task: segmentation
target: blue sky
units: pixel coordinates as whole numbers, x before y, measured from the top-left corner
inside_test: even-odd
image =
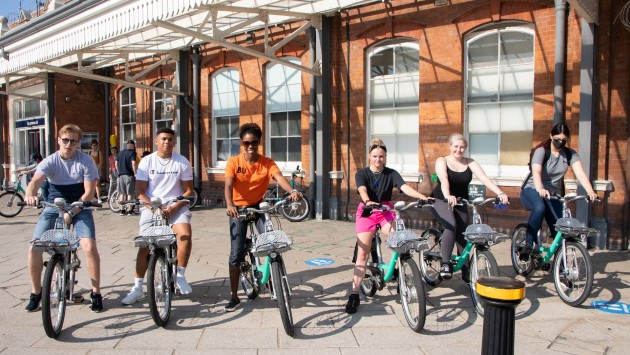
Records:
[[[20,0],[0,0],[0,16],[4,16],[9,17],[10,12],[15,14],[19,13],[20,5]],[[22,8],[27,9],[31,9],[31,10],[36,8],[36,0],[21,0]],[[45,3],[45,0],[39,0],[39,2]]]

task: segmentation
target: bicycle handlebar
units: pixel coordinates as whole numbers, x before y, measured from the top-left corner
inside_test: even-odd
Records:
[[[394,207],[392,208],[386,205],[380,203],[376,204],[362,206],[363,211],[375,211],[373,210],[388,211],[394,210],[403,211],[407,209],[415,207],[421,208],[425,206],[429,206],[433,204],[434,200],[432,199],[428,199],[426,200],[418,200],[407,204],[403,201],[399,201],[395,203]]]
[[[578,195],[574,193],[570,193],[563,196],[559,194],[555,193],[554,193],[547,199],[556,199],[564,202],[568,202],[580,200],[584,200],[587,202],[593,202],[597,201],[600,202],[602,201],[598,197],[593,200],[592,201],[588,195]]]
[[[160,208],[169,204],[173,202],[186,201],[189,205],[193,199],[194,201],[195,196],[178,196],[163,200],[158,197],[154,197],[149,201],[137,199],[132,200],[120,201],[120,204],[124,204],[143,205],[149,206],[153,208]]]
[[[52,207],[60,209],[64,209],[68,207],[66,201],[62,198],[57,198],[54,203],[50,203],[46,201],[39,201],[39,206],[46,207]],[[75,201],[69,205],[70,208],[75,207],[81,208],[98,207],[102,207],[101,203],[90,201]],[[16,203],[19,206],[27,206],[26,202],[21,201]]]
[[[239,218],[245,218],[248,213],[267,213],[274,210],[283,205],[291,201],[290,197],[286,197],[272,205],[270,205],[267,201],[260,203],[260,210],[252,207],[246,207],[237,209],[239,214]]]

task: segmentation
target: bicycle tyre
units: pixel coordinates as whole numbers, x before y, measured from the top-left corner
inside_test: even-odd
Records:
[[[284,218],[292,222],[299,222],[307,218],[310,211],[310,205],[309,201],[307,197],[303,196],[301,200],[289,202],[280,208],[280,212]]]
[[[0,195],[0,214],[1,216],[9,218],[17,216],[23,210],[24,206],[18,206],[18,202],[23,202],[24,200],[21,194],[17,192],[6,191]]]
[[[288,289],[288,285],[282,266],[282,262],[280,258],[275,260],[271,261],[272,281],[274,291],[280,312],[280,314],[284,329],[287,335],[292,336],[294,335],[293,319],[290,302],[290,295]]]
[[[64,257],[60,255],[53,255],[48,261],[45,271],[42,288],[42,317],[44,329],[47,336],[51,338],[57,338],[60,334],[62,329],[65,316],[66,304],[66,296],[64,293],[64,284],[65,280],[64,269]]]
[[[172,293],[171,282],[170,267],[167,263],[164,252],[161,250],[155,252],[150,256],[147,275],[149,300],[149,307],[151,315],[157,326],[164,327],[167,323],[170,317],[171,309]]]
[[[406,258],[401,260],[401,267],[399,281],[400,293],[400,297],[404,315],[409,326],[414,332],[420,332],[424,326],[426,318],[426,301],[424,288],[418,267],[414,260],[409,255]]]
[[[361,283],[360,286],[361,291],[365,296],[369,297],[373,297],[375,294],[377,290],[377,286],[375,281],[373,280],[371,275],[366,274]]]
[[[196,207],[199,201],[199,191],[198,193],[197,189],[193,189],[194,194],[193,195],[194,199],[189,203],[189,210],[191,210]]]
[[[516,226],[512,234],[511,243],[511,257],[512,265],[514,269],[518,275],[526,276],[531,273],[534,267],[533,263],[530,260],[526,261],[522,261],[519,259],[521,250],[525,246],[526,242],[527,234],[527,224],[523,223]]]
[[[585,247],[579,242],[570,242],[566,241],[566,262],[568,271],[564,270],[562,247],[556,253],[553,268],[554,285],[559,296],[565,303],[573,307],[581,305],[589,296],[593,285],[593,268],[591,259],[589,254]]]
[[[427,284],[434,287],[438,286],[442,280],[440,276],[441,258],[440,256],[439,258],[441,246],[440,241],[441,233],[435,229],[428,229],[422,234],[421,238],[428,241],[428,248],[421,251],[419,255],[419,261],[422,275]]]
[[[241,285],[248,299],[252,300],[256,299],[259,293],[259,288],[257,272],[254,270],[255,264],[255,256],[250,252],[248,252],[248,256],[249,260],[241,264],[241,271],[240,275]]]
[[[109,209],[113,212],[116,213],[120,212],[121,208],[120,204],[119,203],[119,195],[118,191],[114,191],[108,198]]]
[[[499,276],[499,267],[495,257],[489,250],[477,250],[476,255],[476,260],[473,261],[474,265],[469,268],[469,273],[471,298],[478,314],[482,316],[484,315],[484,307],[482,302],[476,291],[476,283],[479,278],[484,277],[488,277]]]

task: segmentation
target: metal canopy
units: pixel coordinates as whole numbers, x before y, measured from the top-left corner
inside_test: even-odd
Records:
[[[109,0],[42,30],[8,44],[3,48],[5,57],[0,59],[0,84],[19,79],[24,75],[31,75],[43,72],[61,72],[85,78],[111,82],[111,78],[91,74],[95,69],[117,65],[125,65],[126,80],[116,80],[119,84],[141,87],[136,81],[154,68],[176,58],[177,51],[201,43],[209,43],[286,65],[319,76],[321,72],[317,62],[314,68],[293,64],[275,56],[275,52],[295,37],[311,27],[321,29],[321,16],[349,7],[374,2],[362,0]],[[229,41],[228,37],[264,28],[264,53]],[[306,21],[304,25],[279,42],[273,44],[269,40],[270,26],[295,21]],[[129,62],[153,56],[162,57],[159,61],[140,73],[129,74]],[[175,90],[161,90],[171,94],[181,94]],[[143,84],[144,89],[153,89]]]

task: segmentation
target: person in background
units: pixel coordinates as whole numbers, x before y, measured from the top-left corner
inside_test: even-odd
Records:
[[[116,167],[116,163],[118,152],[118,148],[115,146],[110,146],[110,154],[108,158],[109,172],[109,177],[110,181],[108,194],[108,198],[111,197],[113,192],[116,187],[117,190],[118,178],[118,171]]]
[[[99,174],[99,180],[100,182],[101,163],[101,159],[98,141],[96,139],[92,139],[91,142],[91,149],[89,154],[95,163],[97,167],[97,171]],[[96,197],[99,203],[103,203],[102,202],[100,195],[100,185],[97,181],[96,192]]]
[[[449,148],[450,152],[448,156],[437,158],[435,165],[435,170],[438,177],[438,182],[432,194],[435,199],[432,210],[437,219],[443,224],[444,231],[440,240],[441,244],[440,252],[441,260],[440,276],[445,279],[452,278],[453,268],[450,259],[456,242],[460,256],[466,244],[463,233],[468,225],[469,215],[467,206],[458,205],[457,198],[469,199],[468,188],[474,174],[486,187],[497,195],[502,203],[508,203],[508,196],[493,182],[487,176],[479,163],[472,159],[464,156],[468,143],[462,134],[454,133],[449,138]],[[462,279],[467,282],[468,274],[468,265],[462,268]]]
[[[138,164],[137,161],[137,156],[135,146],[135,142],[132,140],[128,140],[126,144],[126,148],[118,153],[116,165],[119,175],[118,182],[119,201],[128,201],[132,199],[135,193],[135,176]],[[128,206],[122,205],[120,213],[121,216],[129,215],[133,215],[134,206],[132,205]]]
[[[143,158],[151,154],[151,152],[149,151],[143,151],[142,155],[142,159]]]

